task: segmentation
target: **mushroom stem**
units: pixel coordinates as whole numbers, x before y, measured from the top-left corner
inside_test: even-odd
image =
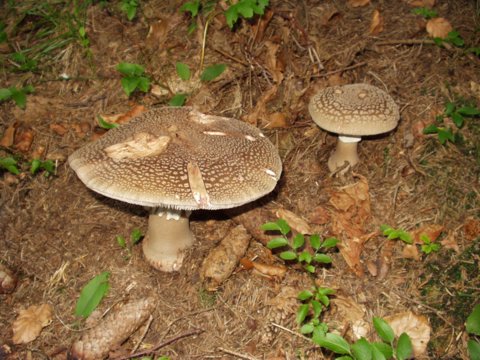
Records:
[[[337,145],[335,150],[330,157],[328,161],[328,167],[331,172],[333,172],[345,164],[346,161],[350,165],[346,168],[355,166],[359,162],[359,158],[357,152],[357,146],[361,138],[355,137],[339,136],[338,138]],[[341,172],[343,173],[346,169]]]
[[[170,272],[179,270],[182,264],[185,250],[193,244],[194,238],[189,226],[189,218],[190,212],[170,210],[159,208],[151,212],[148,222],[148,229],[147,234],[143,242],[143,250],[146,260],[156,269],[161,271]]]

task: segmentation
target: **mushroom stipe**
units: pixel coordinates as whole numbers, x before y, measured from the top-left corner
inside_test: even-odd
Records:
[[[282,172],[281,160],[274,145],[255,127],[235,119],[203,114],[191,108],[164,107],[150,110],[120,127],[112,129],[97,141],[87,144],[69,156],[69,164],[86,186],[102,195],[129,203],[150,207],[149,229],[143,244],[144,255],[151,265],[162,271],[175,271],[181,267],[184,252],[194,241],[188,222],[190,211],[198,209],[212,210],[236,207],[260,198],[273,190]]]

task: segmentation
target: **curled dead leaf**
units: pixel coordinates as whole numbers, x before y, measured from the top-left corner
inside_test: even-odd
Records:
[[[392,328],[396,336],[398,337],[404,332],[408,334],[411,340],[413,348],[413,353],[415,357],[419,357],[425,354],[430,337],[431,328],[427,318],[422,315],[418,315],[410,311],[409,311],[385,317],[385,321],[387,321]]]
[[[266,129],[282,128],[286,128],[290,125],[288,121],[287,117],[284,113],[280,112],[274,112],[276,113],[269,114],[267,117],[267,123],[265,126]]]
[[[13,338],[12,340],[14,344],[26,344],[36,339],[39,335],[43,328],[50,324],[52,319],[53,309],[51,305],[47,304],[40,305],[33,305],[26,309],[20,310],[18,317],[16,319],[12,325],[13,333]]]
[[[435,4],[436,1],[434,0],[406,0],[407,4],[412,7],[423,7],[432,8]]]
[[[363,7],[369,4],[370,2],[370,0],[348,0],[348,5],[352,7]]]
[[[429,236],[427,237],[433,242],[435,242],[440,235],[444,230],[444,226],[437,224],[429,224],[421,227],[415,230],[411,233],[414,243],[415,244],[423,244],[423,240],[422,242],[421,237],[423,235]]]
[[[404,258],[411,259],[418,261],[421,259],[420,255],[418,251],[417,246],[409,244],[406,244],[403,249],[402,251],[402,255]]]
[[[231,275],[238,263],[245,253],[250,241],[250,236],[245,228],[241,225],[238,225],[232,229],[220,243],[220,244],[211,251],[204,260],[200,272],[200,277],[205,283],[205,288],[210,291],[215,291],[221,283],[227,279]]]
[[[136,105],[133,107],[128,111],[124,113],[108,115],[101,115],[101,116],[106,122],[110,123],[123,124],[129,121],[133,118],[140,115],[142,113],[146,110],[145,106],[141,105]]]
[[[9,125],[7,129],[5,130],[4,134],[0,140],[0,146],[7,147],[8,147],[12,146],[14,142],[14,138],[16,127],[17,126],[16,123],[12,123],[14,124]]]
[[[44,154],[46,149],[45,146],[39,145],[32,151],[31,156],[32,159],[40,159],[42,158]]]
[[[285,69],[285,65],[277,58],[277,52],[280,46],[279,44],[274,43],[268,40],[264,42],[267,49],[265,56],[266,56],[265,61],[266,66],[272,76],[273,80],[276,84],[280,84],[283,80],[284,76],[283,73]]]
[[[360,257],[363,250],[365,242],[369,240],[372,237],[378,233],[373,232],[359,237],[346,238],[341,241],[338,245],[338,247],[342,256],[347,264],[354,273],[359,277],[364,277],[364,270],[362,262]]]
[[[444,39],[447,37],[448,33],[452,31],[453,29],[452,25],[450,23],[447,19],[440,17],[437,18],[429,19],[426,25],[426,30],[429,35],[434,38],[439,38]]]
[[[66,134],[68,130],[67,125],[66,127],[65,123],[54,123],[49,125],[50,130],[51,130],[56,134],[60,136],[62,136]]]
[[[312,234],[312,230],[307,222],[302,218],[298,215],[294,213],[291,211],[281,208],[276,211],[276,216],[283,219],[289,224],[291,228],[302,234]]]
[[[270,277],[282,278],[285,274],[287,270],[285,266],[279,265],[269,265],[261,263],[256,262],[252,262],[253,266],[256,271],[263,275]]]
[[[369,32],[372,35],[376,35],[384,31],[384,20],[379,10],[375,9],[372,15],[372,17]]]
[[[17,129],[16,134],[15,132],[14,147],[15,149],[21,152],[27,153],[29,150],[31,146],[34,139],[34,133],[32,129],[27,127],[25,128],[21,128]]]
[[[9,269],[4,265],[0,263],[0,294],[3,294],[10,293],[15,289],[17,282],[17,278],[11,270]]]
[[[445,238],[440,242],[443,247],[447,249],[451,249],[458,253],[460,253],[460,249],[455,236],[450,232],[449,232]]]

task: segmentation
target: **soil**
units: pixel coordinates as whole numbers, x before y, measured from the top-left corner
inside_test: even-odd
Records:
[[[467,118],[460,130],[447,117],[444,121],[457,132],[456,142],[442,145],[436,135],[423,135],[423,127],[434,123],[448,101],[480,107],[480,58],[466,49],[480,46],[479,2],[438,0],[433,9],[451,23],[465,41],[464,47],[435,45],[425,30],[426,20],[411,11],[416,6],[405,1],[372,1],[363,6],[352,6],[357,1],[272,1],[264,17],[239,21],[231,31],[220,13],[209,21],[204,60],[201,56],[206,17],[198,15],[196,30],[189,34],[190,17],[178,11],[183,1],[142,1],[134,21],[128,21],[115,2],[98,2],[85,7],[87,46],[80,45],[80,36],[50,51],[38,52],[35,44],[52,44],[70,18],[60,16],[48,23],[40,10],[27,12],[36,2],[0,3],[0,20],[5,23],[9,42],[0,44],[1,87],[35,85],[24,111],[8,100],[0,103],[0,135],[15,125],[15,139],[1,144],[0,157],[16,157],[22,174],[0,173],[0,264],[11,270],[17,279],[15,291],[0,295],[0,359],[66,359],[72,345],[90,325],[73,314],[83,286],[96,275],[108,270],[110,290],[98,307],[99,317],[118,303],[150,296],[156,301],[151,321],[110,352],[110,358],[128,357],[132,351],[142,351],[171,340],[149,356],[178,359],[331,359],[335,356],[300,335],[295,319],[300,303],[295,295],[315,284],[335,289],[331,306],[325,310],[325,322],[353,343],[353,312],[369,325],[373,316],[384,317],[410,311],[425,318],[431,329],[428,347],[419,359],[468,359],[464,321],[480,297],[480,125],[478,118]],[[148,211],[140,207],[109,199],[86,188],[67,164],[70,153],[99,136],[97,115],[123,114],[140,104],[148,108],[166,105],[176,92],[189,93],[186,104],[206,113],[237,118],[259,127],[276,146],[283,161],[283,176],[272,194],[248,207],[252,212],[195,211],[190,220],[196,241],[178,272],[164,274],[150,267],[144,259],[140,243],[123,250],[115,239],[120,234],[128,240],[133,228],[146,232]],[[352,83],[370,83],[388,92],[400,107],[401,121],[393,132],[364,139],[359,146],[360,163],[341,176],[329,173],[326,162],[336,143],[336,135],[321,130],[312,121],[307,108],[310,97],[324,87]],[[333,264],[318,267],[313,278],[299,266],[282,260],[265,247],[266,240],[253,224],[277,220],[278,210],[293,212],[292,228],[303,218],[313,233],[340,239],[342,251],[329,250]],[[253,235],[242,261],[214,292],[207,290],[200,274],[204,259],[239,222]],[[25,344],[13,344],[12,325],[22,309],[46,303],[53,307],[53,318],[36,339]],[[440,250],[429,254],[405,252],[406,243],[387,239],[379,230],[382,223],[412,233],[442,226],[434,241],[441,244]],[[144,65],[155,88],[147,93],[136,91],[128,98],[123,91],[116,65],[122,61]],[[175,73],[175,62],[188,63],[194,77],[203,59],[205,65],[226,64],[228,70],[211,82],[181,81]],[[9,53],[29,48],[39,63],[34,71],[19,71]],[[56,171],[49,177],[42,172],[32,175],[27,164],[34,156],[55,161]],[[288,270],[283,276],[270,276],[249,268],[252,261]],[[73,3],[44,2],[60,13],[74,13]],[[341,207],[332,200],[351,190],[348,207]],[[383,23],[371,27],[377,10]],[[365,326],[367,338],[374,339],[372,327]],[[54,29],[40,36],[41,28]]]

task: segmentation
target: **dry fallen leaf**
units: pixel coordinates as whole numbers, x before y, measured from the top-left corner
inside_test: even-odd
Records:
[[[244,255],[250,241],[250,236],[245,228],[241,225],[238,225],[232,229],[220,243],[220,244],[211,251],[204,260],[200,272],[200,277],[205,283],[205,288],[210,291],[214,291],[230,276],[240,260]]]
[[[472,217],[465,219],[464,226],[464,233],[467,240],[472,241],[479,237],[480,235],[480,220]]]
[[[267,129],[282,128],[286,128],[290,125],[288,121],[287,117],[284,113],[280,112],[274,112],[276,113],[269,114],[267,117],[267,124],[263,127]]]
[[[42,158],[44,154],[46,149],[45,146],[40,145],[36,147],[35,148],[30,155],[32,159],[40,159]]]
[[[366,337],[371,330],[371,326],[365,319],[366,310],[364,306],[356,302],[353,298],[340,295],[336,295],[334,299],[332,299],[332,312],[331,316],[338,321],[341,321],[340,326],[349,328],[348,335],[353,337],[353,339],[357,340],[362,337]],[[326,322],[330,324],[330,320]]]
[[[14,344],[26,344],[36,339],[39,335],[43,328],[50,324],[52,319],[53,309],[51,305],[47,304],[37,305],[33,305],[26,309],[20,311],[17,318],[12,325],[13,333],[13,338],[12,340]]]
[[[51,130],[56,134],[60,136],[61,136],[65,135],[68,131],[67,125],[64,123],[54,123],[49,125],[50,130]]]
[[[32,129],[27,127],[25,128],[20,128],[16,131],[15,136],[14,145],[15,149],[21,152],[27,153],[29,150],[31,146],[34,139],[34,133]]]
[[[268,90],[263,93],[252,112],[247,115],[242,117],[242,120],[248,123],[253,125],[257,125],[260,120],[266,119],[266,104],[271,100],[272,100],[277,93],[278,87],[275,85]]]
[[[255,42],[260,41],[261,41],[264,35],[265,30],[270,22],[274,14],[274,13],[271,9],[267,9],[264,14],[259,20],[256,24],[252,25],[252,31],[255,35]]]
[[[411,233],[414,244],[423,244],[423,240],[422,242],[421,237],[423,235],[427,235],[429,239],[433,242],[435,242],[440,235],[444,230],[444,226],[437,224],[429,224],[421,227],[417,229],[412,232]]]
[[[141,105],[135,105],[135,106],[125,113],[108,115],[101,115],[101,116],[106,122],[110,123],[123,124],[129,121],[133,118],[140,115],[141,114],[146,110],[145,106]]]
[[[402,255],[404,258],[413,259],[417,261],[419,261],[421,258],[417,248],[417,246],[408,244],[407,244],[403,247],[402,254]]]
[[[407,4],[412,7],[423,7],[432,8],[435,4],[435,0],[406,0]]]
[[[368,5],[370,2],[370,0],[348,0],[348,5],[352,7],[362,7]]]
[[[450,23],[447,19],[440,17],[437,18],[429,19],[426,25],[426,30],[429,35],[434,38],[439,38],[444,39],[447,37],[448,33],[452,31],[453,29],[452,25]]]
[[[12,293],[11,292],[15,289],[17,283],[17,279],[13,272],[4,265],[0,263],[0,294]]]
[[[370,35],[376,35],[380,33],[384,30],[384,21],[383,17],[379,11],[375,9],[372,15],[372,18],[369,30]]]
[[[346,238],[341,241],[338,245],[341,254],[347,264],[354,273],[359,277],[363,277],[364,273],[364,269],[360,257],[363,250],[365,242],[377,234],[377,232],[373,232],[359,237]]]
[[[387,321],[392,328],[396,336],[398,337],[404,332],[408,334],[411,340],[413,348],[413,353],[415,357],[420,357],[426,353],[427,345],[430,339],[430,334],[431,328],[427,318],[422,315],[417,315],[410,311],[405,312],[386,317],[385,316],[385,321]]]
[[[285,66],[277,57],[277,52],[280,46],[279,44],[273,43],[272,41],[266,40],[265,45],[267,50],[265,54],[265,64],[268,70],[272,76],[273,80],[276,84],[280,84],[283,80],[284,77],[283,72],[285,70]]]
[[[261,263],[256,262],[252,262],[253,268],[262,275],[264,275],[270,277],[282,278],[285,274],[287,270],[285,266],[279,265],[269,265]]]
[[[8,147],[12,146],[14,142],[14,138],[16,127],[16,123],[14,123],[10,125],[9,126],[5,131],[4,134],[0,140],[0,146],[7,147]]]
[[[460,249],[455,236],[450,232],[449,232],[445,238],[440,242],[443,247],[447,249],[451,249],[458,253],[460,253]]]
[[[330,220],[330,214],[326,208],[322,206],[316,206],[312,211],[309,217],[309,222],[314,224],[321,225],[327,224]]]
[[[312,234],[312,231],[308,223],[302,218],[298,215],[294,213],[291,211],[281,208],[282,209],[278,209],[275,213],[277,217],[277,218],[281,218],[285,220],[290,226],[293,229],[302,234]]]

